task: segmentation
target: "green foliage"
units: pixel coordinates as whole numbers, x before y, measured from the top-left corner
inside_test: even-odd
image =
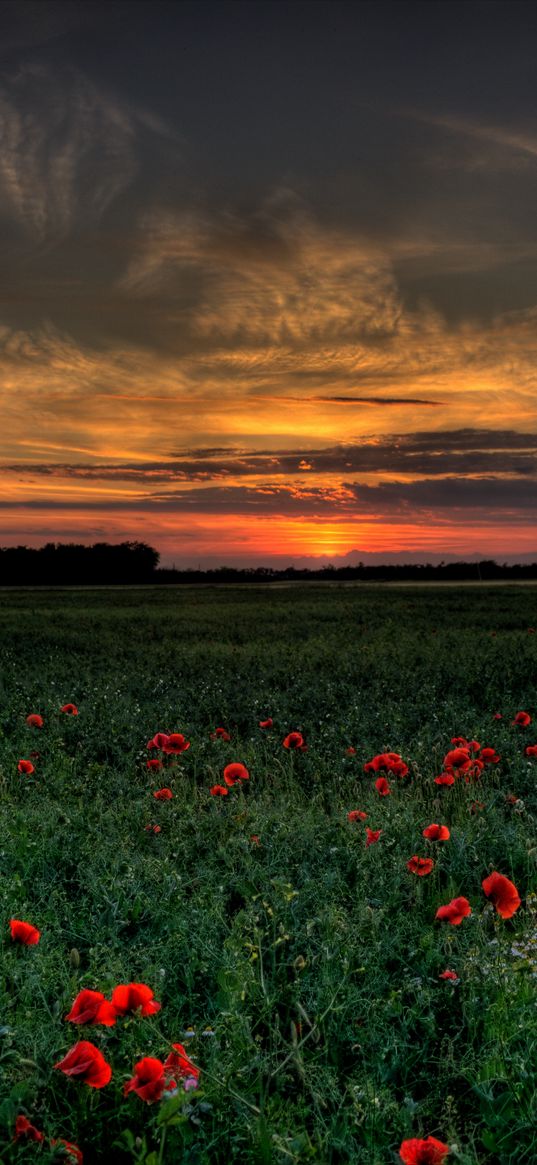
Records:
[[[536,813],[537,760],[525,757],[523,745],[537,741],[537,650],[535,592],[531,587],[401,588],[311,585],[0,593],[0,788],[1,792],[0,1151],[4,1162],[53,1161],[50,1137],[80,1144],[86,1165],[96,1162],[197,1165],[307,1162],[394,1165],[402,1138],[433,1135],[450,1144],[458,1165],[529,1165],[537,1159],[535,984],[537,980]],[[146,1055],[165,1059],[172,1042],[183,1042],[201,1070],[200,1088],[152,1106],[121,1091],[137,1060]],[[163,1006],[157,1016],[120,1018],[115,1027],[75,1028],[64,1020],[77,993],[85,987],[105,992],[130,981],[148,983]],[[502,763],[487,768],[479,781],[443,789],[433,781],[456,734],[496,747]],[[98,1092],[52,1068],[80,1037],[96,1043],[113,1066],[112,1083]],[[509,922],[498,917],[484,898],[480,882],[494,868],[515,881],[524,905]],[[380,799],[362,764],[388,749],[400,753],[410,766],[409,778],[389,778],[392,794]],[[155,773],[146,770],[147,740],[158,731],[182,731],[192,746]],[[208,793],[230,761],[244,762],[252,777],[219,800]],[[436,907],[461,893],[474,911],[458,928],[435,922]],[[43,935],[35,948],[10,942],[9,918],[29,919]],[[19,1112],[47,1134],[44,1147],[11,1138]],[[436,859],[432,875],[417,879],[405,867],[413,853]],[[365,847],[365,825],[346,820],[355,807],[367,813],[366,825],[382,830],[379,843]],[[430,821],[449,825],[451,841],[431,844],[421,834]],[[294,754],[281,746],[290,730],[303,732],[309,751]],[[38,750],[33,775],[19,775],[16,762]],[[535,718],[526,731],[510,725],[520,708]],[[173,788],[173,801],[159,802],[151,796],[162,784]],[[29,711],[44,715],[42,731],[25,725]],[[229,730],[231,742],[210,739],[217,725]],[[78,705],[78,717],[59,714],[65,701]],[[456,984],[438,978],[446,967],[460,975]],[[275,728],[263,732],[257,723],[270,715]]]

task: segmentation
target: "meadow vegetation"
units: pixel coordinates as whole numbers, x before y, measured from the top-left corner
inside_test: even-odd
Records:
[[[396,1165],[403,1140],[433,1136],[451,1147],[447,1165],[532,1165],[537,1159],[537,1006],[537,757],[525,750],[537,740],[537,593],[532,587],[394,589],[309,583],[290,587],[197,587],[0,592],[0,842],[1,1028],[0,1160],[9,1163],[75,1161],[58,1139],[78,1145],[85,1162],[203,1165],[306,1162]],[[162,1007],[154,1014],[126,1013],[112,1025],[76,1026],[65,1018],[82,989],[101,991],[108,1001],[117,985],[146,984]],[[199,1081],[151,1103],[125,1086],[142,1057],[167,1058],[174,1043],[181,1043],[199,1071]],[[97,1089],[55,1068],[78,1040],[92,1041],[112,1067],[111,1082]],[[493,748],[500,759],[445,786],[435,783],[455,736]],[[482,881],[495,870],[514,882],[523,904],[504,919],[483,893]],[[400,754],[410,772],[387,776],[390,793],[381,796],[364,764],[386,751]],[[436,918],[437,909],[459,895],[467,897],[472,912],[457,925]],[[182,733],[191,747],[171,755],[146,746],[155,733]],[[11,939],[10,919],[27,920],[41,932],[34,946]],[[21,1114],[45,1135],[39,1142],[14,1134]],[[448,826],[449,841],[429,841],[422,833],[432,822]],[[250,776],[226,787],[223,769],[236,761]],[[434,860],[424,877],[406,867],[413,855]],[[290,732],[301,733],[307,750],[282,747]],[[512,723],[521,709],[533,719],[526,727]],[[43,716],[42,728],[26,724],[31,713]],[[34,772],[18,772],[19,760],[28,759]],[[170,788],[171,799],[155,799],[159,788]],[[381,834],[367,846],[366,828]],[[70,702],[79,714],[59,711]],[[353,809],[368,816],[349,821]]]

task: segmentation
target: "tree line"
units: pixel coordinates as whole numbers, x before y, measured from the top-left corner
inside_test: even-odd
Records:
[[[72,543],[48,543],[39,549],[22,546],[0,548],[0,586],[64,586],[192,584],[266,583],[285,581],[364,581],[379,582],[402,581],[480,581],[537,579],[537,563],[506,565],[489,559],[478,562],[442,562],[438,564],[407,564],[371,565],[362,563],[340,567],[325,565],[316,569],[288,567],[281,569],[269,567],[236,568],[228,566],[208,569],[180,569],[159,567],[160,555],[154,548],[142,542],[124,542],[117,544],[101,542],[90,546]]]

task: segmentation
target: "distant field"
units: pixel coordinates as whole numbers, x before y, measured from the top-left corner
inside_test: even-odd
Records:
[[[0,1161],[53,1162],[58,1137],[80,1146],[84,1162],[203,1165],[306,1162],[396,1165],[402,1140],[432,1136],[451,1147],[446,1165],[535,1165],[537,1158],[537,883],[537,759],[524,751],[537,740],[537,597],[531,586],[379,586],[311,583],[303,585],[0,592],[0,881],[2,961],[0,980]],[[162,1006],[156,1014],[119,1016],[113,1026],[71,1024],[64,1019],[82,988],[111,993],[117,984],[146,983]],[[179,1041],[200,1070],[199,1087],[186,1090],[179,1072],[177,1096],[149,1103],[122,1088],[143,1056],[164,1060]],[[111,1082],[98,1089],[53,1067],[78,1040],[91,1041],[113,1067]],[[458,736],[495,749],[500,761],[456,771],[453,785],[435,783]],[[500,918],[481,887],[492,870],[514,882],[523,903],[511,918]],[[409,775],[363,771],[364,762],[387,751],[401,755]],[[176,756],[146,749],[158,732],[183,734],[191,746]],[[438,907],[464,895],[473,911],[458,926],[435,918]],[[231,762],[240,762],[250,773],[224,796],[210,794]],[[11,941],[11,918],[30,921],[42,934],[34,947]],[[13,1139],[16,1118],[24,1114],[45,1140]],[[406,867],[413,855],[433,859],[432,872],[420,877]],[[422,830],[433,822],[449,827],[449,841],[429,841]],[[302,734],[307,752],[282,747],[290,732]],[[533,718],[526,728],[511,723],[521,709]],[[43,716],[42,729],[26,725],[29,712]],[[18,773],[20,759],[30,759],[34,773]],[[173,791],[169,801],[152,797],[162,786]],[[382,796],[374,782],[384,775],[390,791]],[[357,808],[368,817],[351,823],[346,815]],[[147,757],[163,760],[163,769],[148,770]],[[58,712],[68,702],[77,706],[78,716]],[[232,739],[210,739],[220,726]],[[381,834],[366,847],[366,828]],[[439,978],[449,968],[457,980]]]

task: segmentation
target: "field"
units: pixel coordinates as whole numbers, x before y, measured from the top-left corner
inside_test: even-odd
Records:
[[[396,588],[307,585],[284,588],[193,588],[0,592],[1,666],[0,752],[1,1058],[0,1159],[4,1162],[80,1161],[52,1140],[79,1145],[85,1162],[203,1165],[304,1162],[397,1165],[402,1141],[434,1137],[450,1147],[447,1165],[533,1165],[537,1160],[537,896],[537,757],[524,751],[537,740],[537,591],[530,587]],[[154,1015],[128,1011],[112,1025],[78,1025],[65,1019],[80,990],[100,991],[110,1001],[114,987],[145,983],[162,1006]],[[166,1060],[174,1043],[182,1044],[200,1075],[178,1068],[173,1088],[151,1102],[123,1089],[142,1057]],[[110,1083],[95,1088],[55,1067],[77,1041],[91,1041],[113,1067]],[[455,736],[493,749],[500,760],[458,767],[452,784],[436,784]],[[510,918],[500,915],[481,884],[494,870],[513,881],[523,902]],[[191,747],[173,754],[146,747],[156,733],[182,733]],[[410,772],[364,771],[364,763],[386,752],[399,753]],[[463,895],[472,909],[458,924],[436,918],[437,909]],[[10,919],[29,921],[41,934],[34,946],[11,939]],[[431,822],[449,827],[449,841],[431,841],[422,835]],[[414,855],[434,860],[430,874],[415,874],[406,865]],[[223,769],[237,761],[250,776],[227,786]],[[14,1133],[21,1114],[45,1137]],[[307,751],[282,746],[291,732],[301,733]],[[522,709],[534,719],[526,728],[512,723]],[[43,728],[26,724],[28,713],[43,716]],[[35,771],[19,773],[19,760],[28,759]],[[172,789],[168,801],[152,795],[161,788]],[[387,779],[389,794],[376,789],[378,777]],[[366,829],[382,832],[368,846]],[[79,715],[59,711],[70,702]],[[349,821],[353,809],[368,817]]]

